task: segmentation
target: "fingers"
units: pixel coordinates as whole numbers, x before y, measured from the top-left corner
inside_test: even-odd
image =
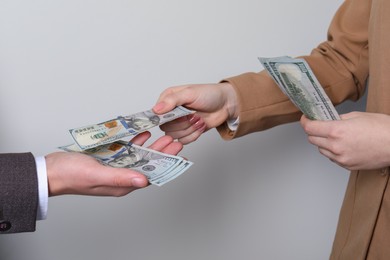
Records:
[[[156,114],[162,114],[168,112],[168,111],[173,109],[175,107],[171,105],[166,103],[167,102],[161,101],[157,103],[156,104],[152,109]]]
[[[109,196],[115,196],[117,197],[126,195],[131,192],[141,188],[147,187],[149,184],[147,178],[143,175],[134,171],[127,169],[116,169],[118,170],[122,170],[124,171],[112,174],[105,179],[100,185],[93,187],[89,190],[88,195]]]
[[[186,129],[191,126],[194,120],[199,120],[199,117],[194,114],[195,115],[190,115],[184,116],[167,123],[160,125],[160,129],[165,132],[179,131],[182,130]]]
[[[135,144],[140,146],[144,145],[145,142],[151,137],[151,133],[148,131],[141,133],[136,136],[133,138],[132,138],[130,142],[134,143]]]
[[[342,151],[340,150],[331,142],[326,138],[309,136],[308,138],[310,143],[318,147],[319,152],[333,162],[341,166],[341,167],[345,167],[346,166],[339,162],[342,158]]]
[[[154,112],[158,114],[162,114],[167,112],[175,108],[176,106],[189,104],[193,102],[193,99],[194,91],[191,91],[188,87],[190,86],[180,86],[176,87],[171,87],[162,92],[155,106],[152,108]]]
[[[166,135],[168,135],[172,137],[174,139],[181,139],[187,136],[194,134],[195,132],[199,135],[201,135],[204,131],[205,133],[206,126],[204,122],[203,121],[199,121],[185,129],[181,130],[174,131],[168,130],[165,131]]]
[[[179,133],[183,132],[184,136],[196,130],[205,126],[203,119],[199,116],[195,114],[191,115],[190,115],[183,117],[182,117],[171,122],[169,122],[160,126],[160,129],[170,135],[175,139],[177,139],[181,137]]]
[[[319,148],[325,149],[327,150],[331,150],[330,143],[328,139],[323,137],[313,136],[308,135],[308,141],[312,144],[318,147]]]
[[[337,121],[331,121],[311,120],[307,118],[307,117],[303,115],[300,121],[301,125],[306,133],[311,136],[326,137],[328,136],[333,126],[333,124]]]
[[[148,147],[153,150],[160,151],[164,149],[167,146],[173,142],[173,138],[171,136],[167,136],[167,135],[159,138]]]
[[[331,132],[334,132],[334,128],[335,124],[340,123],[339,121],[319,121],[310,120],[303,115],[300,120],[301,124],[308,136],[308,141],[312,144],[318,147],[319,152],[333,162],[343,167],[345,166],[339,162],[340,158],[340,151],[337,145],[335,145],[334,139]]]
[[[178,142],[174,142],[174,139],[170,136],[162,136],[152,144],[148,147],[151,149],[165,153],[176,155],[182,150],[183,146],[184,145]]]
[[[118,172],[118,174],[113,174],[111,179],[111,183],[108,183],[107,187],[112,187],[116,188],[120,187],[134,189],[142,188],[147,186],[148,185],[148,181],[145,175],[129,169],[117,169],[119,170],[123,170],[123,172]]]
[[[175,94],[182,88],[178,87],[171,87],[162,92],[156,104],[153,108],[153,111],[158,114],[166,113],[167,112],[171,110],[175,107],[182,104],[181,99],[180,101],[180,96]]]
[[[179,142],[172,142],[172,143],[161,150],[161,152],[169,154],[176,155],[183,149],[183,144]]]
[[[101,173],[97,172],[94,177],[96,178],[94,181],[99,184],[92,190],[97,190],[105,188],[119,189],[123,188],[130,191],[135,189],[142,188],[148,186],[148,181],[145,175],[133,170],[124,168],[114,168],[107,166],[102,166]],[[107,195],[113,195],[112,193]]]
[[[170,135],[173,139],[177,140],[183,144],[187,144],[192,142],[196,140],[204,133],[206,129],[206,125],[203,123],[195,124],[184,130],[176,131],[166,131],[166,135]]]
[[[182,137],[177,140],[184,145],[188,144],[195,141],[201,136],[203,132],[202,130],[197,130],[199,131],[195,131],[188,135]]]
[[[176,120],[165,124],[160,126],[160,129],[173,138],[179,140],[182,144],[187,144],[196,140],[202,134],[207,130],[207,126],[203,119],[195,114],[180,118]]]
[[[334,154],[330,151],[326,149],[320,148],[318,148],[319,152],[326,157],[332,161],[335,162],[336,155]]]
[[[120,197],[124,196],[140,188],[133,188],[135,187],[129,188],[123,188],[113,187],[109,187],[103,186],[105,187],[97,187],[88,195],[97,196],[103,196]]]
[[[308,141],[312,144],[318,147],[320,151],[322,151],[326,154],[328,154],[327,150],[328,151],[333,151],[332,148],[332,143],[329,139],[331,130],[333,125],[333,121],[328,121],[310,120],[306,117],[303,115],[301,118],[301,124],[305,131],[308,136]]]

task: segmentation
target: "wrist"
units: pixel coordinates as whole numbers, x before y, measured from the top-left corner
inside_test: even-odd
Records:
[[[222,82],[221,84],[220,82],[221,88],[222,88],[225,95],[226,102],[225,104],[225,108],[227,115],[227,120],[234,120],[238,118],[239,114],[239,109],[237,100],[237,95],[235,90],[232,84],[228,82]]]
[[[56,153],[50,153],[45,156],[47,173],[48,187],[48,196],[50,197],[64,194],[63,188],[63,184],[64,182],[60,180],[60,176],[57,172],[58,165],[60,162],[59,158],[62,153],[58,153],[54,152]]]

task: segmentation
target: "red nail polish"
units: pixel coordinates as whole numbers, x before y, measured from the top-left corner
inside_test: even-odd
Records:
[[[200,130],[201,128],[205,128],[206,126],[205,122],[202,121],[204,120],[199,120],[194,124],[194,128],[197,130]]]
[[[200,116],[199,116],[195,114],[189,116],[192,116],[189,118],[189,122],[192,124],[198,123],[196,122],[199,121],[201,119]]]

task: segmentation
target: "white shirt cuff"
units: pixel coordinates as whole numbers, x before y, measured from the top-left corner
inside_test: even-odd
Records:
[[[239,118],[235,118],[237,119],[233,119],[227,120],[227,124],[230,130],[235,131],[237,130],[239,123]]]
[[[44,156],[39,156],[41,157],[35,157],[36,165],[37,169],[38,185],[39,196],[37,212],[37,220],[43,220],[47,218],[48,204],[48,184],[46,166],[46,162]]]

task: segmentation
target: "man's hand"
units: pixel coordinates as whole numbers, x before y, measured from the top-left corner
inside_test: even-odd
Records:
[[[103,196],[123,196],[137,189],[148,186],[148,179],[142,174],[130,169],[120,168],[115,168],[103,165],[93,158],[84,154],[77,153],[57,152],[45,155],[46,161],[49,190],[49,196],[69,194]],[[181,143],[173,141],[172,137],[168,136],[163,136],[148,147],[154,150],[175,155],[179,153],[183,147]],[[145,132],[138,135],[131,140],[134,144],[143,145],[151,136],[150,132]]]

